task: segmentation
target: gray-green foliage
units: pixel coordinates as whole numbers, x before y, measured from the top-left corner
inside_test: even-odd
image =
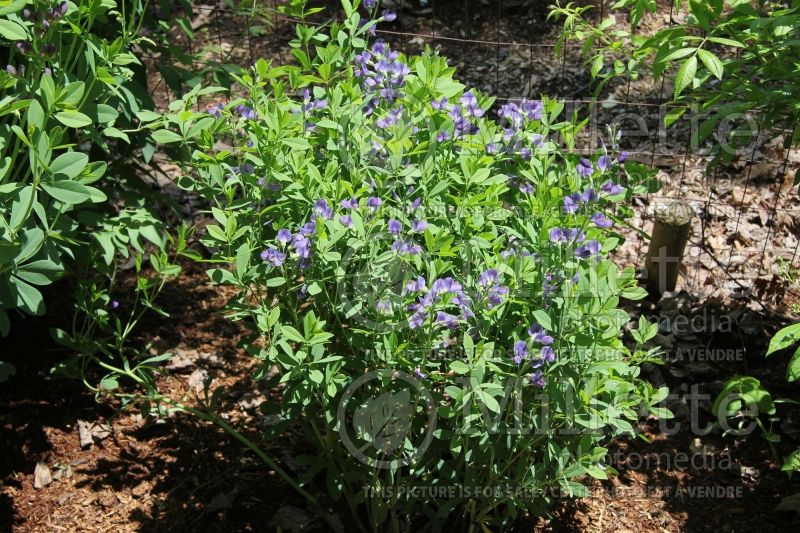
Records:
[[[300,430],[315,453],[300,460],[297,486],[318,482],[367,529],[405,530],[418,521],[440,526],[454,522],[500,528],[527,512],[540,512],[555,491],[584,495],[583,476],[605,478],[611,470],[603,460],[609,438],[635,434],[640,412],[671,416],[660,404],[668,394],[641,379],[639,364],[655,357],[641,346],[657,332],[644,318],[633,330],[633,347],[620,339],[629,319],[619,300],[643,298],[632,269],[618,269],[606,256],[624,238],[611,225],[625,223],[618,206],[633,195],[648,191],[650,174],[617,151],[613,143],[584,159],[572,152],[583,123],[564,116],[564,103],[527,101],[504,105],[499,121],[487,117],[493,100],[458,83],[445,59],[432,52],[405,58],[381,42],[369,43],[369,29],[354,6],[344,0],[345,20],[325,30],[299,25],[293,47],[298,66],[274,66],[263,59],[236,77],[243,96],[199,111],[196,103],[219,89],[195,87],[150,126],[156,139],[191,155],[177,184],[208,201],[210,218],[201,240],[210,252],[209,279],[235,289],[226,313],[252,329],[244,347],[262,363],[257,373],[281,387],[281,402],[264,402],[264,413],[281,416],[265,433],[273,437],[291,427]],[[455,498],[418,497],[398,491],[420,485],[503,488],[493,499],[463,493]]]

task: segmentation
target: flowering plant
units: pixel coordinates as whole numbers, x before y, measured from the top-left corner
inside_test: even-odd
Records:
[[[581,494],[580,476],[606,477],[604,440],[633,432],[640,409],[668,416],[657,404],[667,395],[640,379],[638,364],[654,355],[640,348],[656,331],[643,320],[634,332],[637,347],[630,351],[619,338],[630,317],[618,307],[621,298],[643,298],[632,269],[620,270],[604,256],[620,242],[614,205],[644,189],[639,176],[625,171],[625,156],[611,145],[585,159],[572,153],[581,124],[559,120],[564,105],[550,100],[510,102],[500,106],[496,119],[489,118],[494,100],[456,82],[446,60],[429,51],[418,57],[404,57],[380,39],[368,43],[373,25],[345,0],[345,21],[331,24],[329,37],[319,38],[313,57],[303,45],[295,51],[303,66],[272,66],[263,60],[237,78],[245,96],[197,112],[198,99],[217,90],[196,88],[151,127],[178,135],[159,134],[193,151],[179,185],[207,200],[213,221],[206,226],[203,241],[212,253],[211,280],[239,288],[229,307],[229,316],[252,327],[246,350],[265,362],[258,373],[282,386],[282,400],[263,403],[261,410],[281,416],[268,434],[276,435],[289,426],[301,428],[318,453],[305,459],[299,483],[325,479],[330,496],[343,502],[372,528],[405,528],[421,518],[434,524],[460,518],[472,524],[505,524],[551,500],[550,488]],[[419,487],[459,488],[448,499],[420,493]]]

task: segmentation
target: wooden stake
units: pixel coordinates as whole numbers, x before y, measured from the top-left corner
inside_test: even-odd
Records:
[[[678,201],[670,201],[655,205],[653,232],[645,262],[647,273],[647,287],[651,295],[661,295],[665,292],[675,289],[685,247],[690,234],[693,211],[691,205]]]

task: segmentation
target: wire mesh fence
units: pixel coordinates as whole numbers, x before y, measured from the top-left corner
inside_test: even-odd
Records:
[[[498,103],[545,96],[565,101],[564,116],[590,117],[577,150],[594,154],[606,136],[606,125],[617,124],[623,133],[620,143],[632,159],[657,169],[662,188],[656,193],[635,199],[630,225],[651,232],[655,207],[676,199],[690,206],[695,213],[677,287],[700,299],[744,303],[757,308],[782,308],[786,288],[778,273],[778,259],[797,266],[800,229],[794,175],[800,163],[800,151],[784,147],[783,138],[790,138],[792,131],[760,130],[757,116],[738,116],[722,122],[712,139],[723,143],[732,129],[749,131],[749,142],[728,148],[734,154],[730,162],[712,164],[711,143],[696,140],[700,113],[689,113],[667,129],[663,122],[670,108],[671,82],[669,77],[615,80],[597,93],[579,43],[565,42],[557,55],[560,25],[546,18],[550,1],[515,0],[384,0],[384,5],[397,13],[395,21],[379,23],[374,38],[386,39],[395,49],[407,54],[419,53],[428,47],[438,50],[457,71],[457,76],[464,84],[496,97]],[[298,20],[281,12],[282,0],[266,0],[247,7],[233,8],[226,5],[194,5],[189,26],[176,24],[168,37],[171,47],[191,58],[162,55],[150,59],[150,89],[156,103],[166,108],[195,73],[199,78],[224,65],[249,66],[261,56],[278,64],[293,63],[290,41],[296,37],[294,26],[299,23],[323,25],[343,16],[334,0],[322,5],[323,10],[308,20]],[[638,232],[621,230],[625,240],[616,257],[621,264],[642,270],[648,243]],[[659,11],[637,30],[646,33],[669,25],[684,14],[674,9],[674,1],[659,2]],[[158,66],[181,67],[188,75],[176,81],[164,78]],[[592,2],[597,22],[609,14],[609,5],[603,0]],[[155,15],[168,20],[175,14],[162,12]],[[628,25],[623,16],[616,24]]]

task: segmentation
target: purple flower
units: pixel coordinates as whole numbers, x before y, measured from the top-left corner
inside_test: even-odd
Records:
[[[514,356],[514,360],[515,364],[520,365],[524,359],[528,356],[528,347],[526,341],[520,340],[515,342],[513,350]]]
[[[415,367],[413,372],[414,376],[418,379],[425,379],[429,376],[428,375],[422,372],[420,368],[421,367]]]
[[[598,169],[602,172],[604,172],[610,168],[611,164],[611,160],[607,155],[603,155],[598,159],[597,164]]]
[[[237,112],[241,115],[241,117],[247,120],[253,120],[256,118],[256,114],[253,109],[242,104],[241,104],[236,107]]]
[[[525,359],[528,355],[528,343],[524,341],[518,341],[514,343],[514,363],[520,365]]]
[[[384,10],[382,13],[382,18],[388,22],[391,22],[395,20],[397,15],[393,12],[389,10]]]
[[[312,221],[306,223],[299,231],[300,234],[304,236],[310,236],[316,232],[316,222],[312,220]]]
[[[220,103],[219,103],[214,106],[210,106],[208,109],[209,114],[210,114],[216,118],[220,118],[224,109],[224,106]]]
[[[528,333],[531,337],[534,342],[544,345],[549,345],[553,343],[554,339],[548,335],[542,326],[534,322],[528,329]]]
[[[424,277],[420,276],[415,279],[412,279],[407,282],[404,288],[401,293],[401,295],[405,295],[409,293],[416,292],[420,292],[426,288],[426,281]]]
[[[287,229],[280,229],[277,234],[276,239],[281,245],[285,245],[291,241],[293,236],[291,232]]]
[[[299,233],[294,236],[292,243],[295,252],[299,258],[304,259],[308,258],[310,255],[311,242],[306,235],[302,233]]]
[[[245,163],[240,166],[231,167],[232,172],[235,174],[249,174],[253,173],[254,169],[253,164]]]
[[[509,289],[507,286],[499,285],[494,285],[489,291],[487,296],[488,308],[490,309],[497,306],[502,304],[505,298],[509,294]]]
[[[375,211],[382,205],[382,201],[381,198],[372,196],[374,197],[368,197],[367,205],[370,210],[374,212]]]
[[[348,209],[357,209],[358,207],[358,201],[355,197],[350,199],[345,199],[341,200],[340,204],[345,208]]]
[[[406,75],[410,73],[410,68],[398,60],[399,54],[391,50],[384,40],[377,40],[370,50],[366,50],[355,56],[355,75],[362,79],[362,87],[365,93],[365,100],[364,113],[368,117],[382,101],[394,102],[398,95],[398,90],[404,86]]]
[[[272,263],[275,267],[281,267],[286,258],[286,254],[281,251],[274,248],[269,248],[265,250],[259,255],[263,261]]]
[[[447,109],[448,101],[447,97],[443,96],[440,100],[433,100],[431,101],[431,105],[434,109],[438,110]]]
[[[498,271],[490,268],[482,273],[479,277],[477,284],[482,287],[487,287],[494,284],[498,280],[499,276]]]
[[[375,303],[375,307],[378,312],[382,314],[392,314],[392,303],[388,300],[381,300]]]
[[[552,243],[567,243],[572,241],[581,242],[585,239],[585,234],[577,228],[573,228],[569,229],[556,227],[551,229],[549,233],[549,238]]]
[[[576,167],[578,174],[582,177],[587,178],[591,176],[593,172],[593,166],[591,162],[586,158],[582,158],[579,163]]]
[[[395,219],[390,219],[388,222],[388,230],[390,234],[396,236],[400,234],[402,230],[402,223]]]
[[[364,7],[371,9],[376,6],[377,0],[364,0],[363,3]]]
[[[441,278],[434,281],[431,287],[431,292],[434,298],[441,294],[450,293],[456,293],[462,291],[463,288],[461,284],[456,281],[451,277]]]
[[[615,184],[610,180],[607,180],[600,188],[601,190],[610,196],[614,196],[623,193],[625,189],[622,186]]]
[[[591,188],[587,188],[581,195],[579,200],[583,203],[590,203],[598,199],[597,193]]]
[[[454,329],[458,327],[458,317],[454,315],[441,311],[436,312],[436,320],[439,324],[449,328]]]
[[[628,157],[628,153],[625,151],[621,151],[617,159],[618,164],[619,163],[622,163],[626,161]]]
[[[555,351],[553,350],[551,346],[544,346],[541,350],[541,357],[544,362],[550,363],[555,361],[556,357]]]
[[[315,202],[314,208],[314,212],[316,216],[324,219],[329,220],[333,218],[333,211],[330,205],[326,199],[320,199]]]
[[[412,232],[421,233],[426,229],[428,224],[425,220],[414,220],[411,226],[411,230]]]
[[[343,225],[348,228],[353,226],[353,220],[351,215],[341,215],[339,218],[339,222]]]
[[[591,216],[590,220],[596,227],[601,228],[610,228],[614,223],[602,213],[596,213]]]
[[[577,211],[581,198],[580,194],[574,193],[569,195],[564,198],[564,202],[563,211],[569,214],[573,214]]]
[[[598,256],[601,248],[600,243],[595,240],[589,240],[585,244],[581,246],[576,249],[574,254],[576,258],[583,259],[589,259]]]
[[[399,120],[402,114],[403,110],[403,106],[399,106],[399,107],[395,109],[389,110],[385,116],[377,120],[376,123],[377,126],[384,129],[396,124]],[[382,96],[386,97],[387,95],[382,93]],[[388,89],[384,89],[385,92]]]
[[[425,322],[427,320],[428,314],[425,310],[418,310],[409,317],[409,328],[414,329],[421,327]]]
[[[111,300],[109,305],[112,310],[118,308],[120,304],[119,303],[117,300]]]
[[[541,371],[537,369],[537,371],[529,375],[528,378],[532,385],[542,388],[546,385],[546,382]]]
[[[414,255],[418,255],[422,250],[420,246],[409,241],[395,240],[390,248],[396,253],[401,254]]]

